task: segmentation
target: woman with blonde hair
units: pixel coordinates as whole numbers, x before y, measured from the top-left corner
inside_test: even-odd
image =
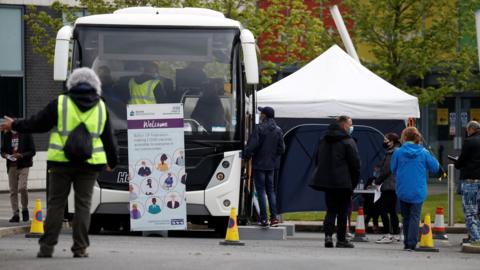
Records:
[[[409,127],[404,129],[401,135],[402,146],[393,153],[390,166],[392,172],[396,178],[396,190],[400,205],[401,212],[403,219],[404,245],[404,250],[414,250],[418,241],[419,227],[422,204],[425,200],[427,195],[427,170],[432,174],[438,173],[439,169],[439,163],[428,150],[421,145],[422,136],[418,130],[414,127]]]

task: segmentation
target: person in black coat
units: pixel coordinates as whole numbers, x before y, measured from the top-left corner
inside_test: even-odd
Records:
[[[2,138],[1,156],[6,159],[7,170],[9,181],[9,187],[11,204],[13,215],[9,222],[20,222],[18,199],[18,193],[20,193],[22,208],[22,220],[26,222],[29,220],[28,202],[28,190],[27,186],[29,169],[33,164],[32,160],[36,153],[33,138],[31,134],[25,134],[12,131],[8,132],[4,132]]]
[[[353,244],[347,241],[346,236],[348,209],[351,202],[351,198],[353,190],[357,185],[360,174],[360,160],[357,147],[355,142],[351,135],[353,131],[353,126],[352,119],[347,116],[340,116],[328,128],[325,135],[320,141],[315,156],[315,168],[310,184],[313,189],[325,192],[325,200],[327,208],[327,212],[324,223],[325,233],[325,247],[333,247],[333,243],[332,236],[334,232],[335,224],[335,219],[337,219],[338,226],[336,247],[341,247],[354,248]]]
[[[458,159],[455,163],[455,168],[460,169],[461,175],[462,189],[462,201],[466,226],[470,237],[470,241],[472,245],[480,246],[480,230],[479,226],[480,222],[480,215],[479,211],[480,203],[478,198],[480,198],[480,125],[477,121],[472,121],[467,124],[467,136],[464,141],[461,153]]]
[[[257,192],[260,209],[260,219],[261,226],[268,226],[266,209],[265,192],[268,198],[270,211],[270,225],[274,226],[278,225],[276,202],[276,197],[274,183],[274,174],[279,156],[283,154],[285,150],[285,144],[283,138],[283,131],[276,124],[274,120],[274,109],[270,107],[259,108],[261,123],[255,127],[246,147],[244,158],[248,160],[253,157],[253,171],[255,187]]]
[[[382,219],[384,236],[375,242],[380,244],[391,243],[395,240],[400,242],[400,236],[399,221],[397,212],[396,180],[395,175],[392,174],[390,167],[390,163],[393,153],[401,146],[399,134],[394,133],[389,133],[385,135],[383,147],[386,149],[386,153],[382,163],[381,171],[379,176],[375,181],[375,185],[380,186],[381,184],[381,196],[378,202]]]

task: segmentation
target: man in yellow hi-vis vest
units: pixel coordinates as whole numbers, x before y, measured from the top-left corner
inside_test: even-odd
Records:
[[[88,68],[80,68],[73,71],[67,82],[68,92],[52,101],[39,113],[26,120],[15,120],[8,118],[0,126],[0,130],[12,130],[24,133],[51,132],[47,158],[49,168],[47,211],[48,215],[45,221],[45,234],[39,239],[40,249],[36,257],[51,257],[62,227],[63,217],[69,191],[72,185],[75,193],[75,213],[73,221],[73,245],[71,249],[74,257],[88,257],[86,250],[89,245],[88,231],[90,222],[90,210],[93,188],[100,171],[107,165],[107,170],[114,168],[117,162],[117,155],[114,141],[105,104],[100,97],[101,91],[101,83],[94,71]],[[82,161],[72,161],[66,156],[68,141],[80,139],[75,137],[77,127],[83,123],[84,127],[84,134],[90,134],[91,143],[88,147],[89,157],[83,157]]]
[[[155,104],[163,102],[166,100],[166,95],[163,86],[163,81],[159,78],[158,73],[158,66],[153,62],[145,62],[143,65],[143,73],[140,75],[130,79],[128,83],[129,92],[130,96],[129,104]]]

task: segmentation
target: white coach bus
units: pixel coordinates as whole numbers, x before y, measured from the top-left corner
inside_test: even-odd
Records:
[[[155,90],[154,103],[184,103],[185,149],[186,169],[188,176],[186,183],[186,196],[188,221],[195,223],[207,223],[213,228],[223,230],[232,207],[239,207],[242,176],[241,153],[243,149],[247,130],[245,115],[251,109],[247,107],[247,86],[258,84],[258,67],[254,35],[237,21],[225,18],[223,14],[213,10],[194,8],[169,8],[138,7],[118,10],[111,14],[95,15],[78,18],[73,26],[64,26],[57,34],[54,65],[54,80],[65,81],[70,71],[78,67],[92,67],[102,80],[104,98],[106,102],[113,130],[117,140],[119,155],[119,164],[113,172],[102,171],[95,186],[92,202],[92,215],[91,232],[98,232],[102,229],[116,229],[128,227],[128,189],[129,175],[127,141],[126,106],[132,103],[129,87],[132,78],[147,74],[159,80],[161,87]],[[74,213],[72,193],[69,198],[68,213]]]

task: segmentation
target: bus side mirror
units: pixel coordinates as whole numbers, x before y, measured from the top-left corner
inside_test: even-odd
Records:
[[[246,81],[249,84],[259,84],[259,74],[257,57],[255,40],[254,36],[250,30],[242,29],[240,37],[242,46],[244,62]]]
[[[72,35],[72,28],[69,26],[63,26],[57,33],[55,49],[54,62],[54,81],[64,81],[67,79],[68,67],[69,56],[70,46],[70,42]]]

